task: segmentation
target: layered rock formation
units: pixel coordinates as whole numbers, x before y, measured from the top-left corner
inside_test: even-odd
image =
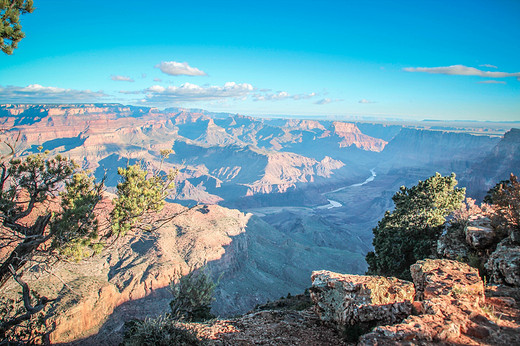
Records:
[[[520,176],[520,129],[513,128],[504,134],[503,138],[483,157],[477,162],[471,165],[461,181],[468,188],[470,195],[480,200],[484,197],[488,190],[500,181],[509,179],[510,173]]]
[[[366,332],[370,326],[379,325],[359,338],[359,345],[444,344],[483,344],[514,343],[520,341],[520,335],[513,330],[519,327],[518,322],[504,322],[502,328],[486,303],[484,292],[484,285],[476,269],[457,261],[427,259],[412,265],[411,270],[414,283],[378,277],[343,275],[323,271],[313,273],[313,287],[311,291],[317,313],[323,321],[334,321],[338,328],[351,331],[356,327]],[[500,306],[515,306],[515,300],[511,298],[492,299],[490,300]],[[505,327],[514,328],[509,331]],[[512,316],[518,313],[517,309]]]
[[[274,126],[263,120],[231,114],[213,116],[200,112],[172,109],[161,111],[153,108],[125,106],[114,104],[87,104],[83,105],[0,105],[1,124],[9,130],[4,134],[14,140],[20,132],[21,137],[17,147],[21,154],[36,152],[40,146],[52,154],[61,153],[76,159],[84,167],[96,172],[99,178],[107,171],[107,185],[114,186],[116,182],[116,167],[125,165],[128,160],[143,160],[158,168],[161,159],[159,153],[160,149],[174,149],[174,154],[166,162],[167,166],[185,166],[185,170],[192,173],[182,176],[190,182],[179,194],[179,198],[206,203],[234,200],[258,194],[283,193],[295,189],[296,185],[324,183],[328,180],[343,179],[357,173],[357,168],[349,167],[341,159],[350,147],[362,149],[367,152],[381,151],[384,141],[363,134],[353,123],[334,122],[333,131],[326,130],[326,126],[316,121],[305,121]],[[328,156],[319,145],[334,147],[334,152]],[[309,146],[316,148],[313,152],[306,152]]]
[[[354,145],[361,149],[379,152],[383,150],[387,142],[381,139],[375,139],[362,133],[356,125],[342,122],[334,122],[332,126],[334,134],[338,136],[342,139],[339,144],[340,147],[348,147]]]

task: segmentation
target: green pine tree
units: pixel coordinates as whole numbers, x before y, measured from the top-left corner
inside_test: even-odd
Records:
[[[441,232],[446,216],[459,207],[464,199],[465,195],[465,189],[456,187],[457,183],[454,172],[445,178],[438,173],[424,181],[419,181],[417,185],[410,188],[402,187],[392,198],[396,207],[393,212],[387,211],[383,218],[373,230],[374,236],[373,243],[375,251],[367,254],[366,259],[369,266],[368,274],[391,276],[407,279],[411,279],[409,267],[418,260],[426,258],[433,254],[436,242]]]

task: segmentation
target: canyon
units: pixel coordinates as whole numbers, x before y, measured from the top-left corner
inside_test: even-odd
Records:
[[[54,289],[41,291],[51,296],[62,293],[64,297],[53,306],[59,328],[52,334],[55,342],[65,342],[120,330],[122,319],[140,318],[166,311],[170,297],[167,288],[170,281],[194,267],[206,264],[215,278],[220,278],[215,294],[214,314],[227,317],[246,312],[255,306],[291,293],[298,294],[310,286],[312,271],[326,270],[360,275],[366,271],[365,254],[371,250],[372,229],[387,210],[392,208],[392,195],[403,185],[410,186],[438,172],[445,175],[455,171],[460,186],[467,187],[467,195],[481,201],[489,189],[512,173],[520,175],[520,130],[501,125],[452,124],[438,129],[439,124],[417,123],[352,122],[339,120],[258,118],[241,115],[172,108],[163,110],[114,104],[85,104],[79,105],[0,105],[0,126],[4,129],[2,140],[14,142],[18,136],[17,155],[25,155],[43,150],[72,157],[85,169],[92,171],[99,180],[105,175],[108,195],[113,192],[118,181],[117,167],[141,161],[150,169],[179,169],[176,182],[177,194],[168,200],[170,210],[188,210],[159,233],[143,237],[130,237],[100,256],[79,264],[62,264],[57,270],[76,292],[70,293],[58,279],[52,279]],[[172,149],[172,154],[161,164],[161,149]]]

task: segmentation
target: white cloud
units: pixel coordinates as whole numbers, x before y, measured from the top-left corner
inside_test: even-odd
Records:
[[[494,65],[488,64],[482,64],[478,66],[483,67],[498,69],[498,67]]]
[[[157,85],[152,86],[143,91],[146,95],[146,103],[158,103],[181,102],[190,101],[190,102],[214,100],[229,98],[241,98],[246,96],[253,90],[253,86],[251,84],[243,83],[239,84],[234,82],[228,82],[221,86],[211,86],[203,87],[190,83],[186,83],[178,87],[176,86],[171,86],[165,87]]]
[[[133,95],[138,95],[143,94],[143,91],[139,90],[135,91],[131,91],[121,90],[118,92],[122,94]]]
[[[336,99],[324,98],[319,100],[315,102],[314,103],[314,104],[321,105],[330,104],[328,103],[343,101],[343,99]]]
[[[134,79],[130,78],[132,77],[116,75],[112,75],[111,78],[114,81],[119,81],[134,82]]]
[[[93,102],[108,96],[102,91],[98,91],[67,89],[52,87],[47,87],[37,84],[32,84],[25,87],[10,86],[4,87],[0,86],[0,99],[6,103],[58,103],[81,102]]]
[[[329,98],[325,98],[320,100],[319,100],[313,103],[320,105],[323,105],[331,103],[333,101]]]
[[[177,76],[181,75],[192,76],[205,76],[206,74],[205,72],[193,67],[189,66],[187,62],[182,63],[173,61],[164,61],[154,67],[161,69],[160,70],[164,73],[170,75]]]
[[[297,94],[292,96],[293,99],[296,100],[305,99],[309,99],[318,95],[314,92],[307,94]]]
[[[463,65],[451,65],[453,66],[439,67],[412,67],[404,68],[405,71],[412,72],[421,72],[433,74],[458,75],[473,76],[477,76],[491,78],[518,77],[520,77],[520,72],[510,73],[506,72],[490,71],[483,71],[472,67],[468,67]]]
[[[363,104],[370,104],[375,103],[377,102],[365,99],[362,99],[358,101],[358,103]]]
[[[318,95],[314,92],[307,94],[296,94],[292,95],[285,91],[278,91],[280,92],[272,93],[267,93],[261,94],[263,93],[258,93],[253,95],[253,100],[256,101],[275,101],[289,99],[297,100],[308,99],[309,99]]]
[[[480,81],[477,83],[482,84],[506,84],[506,82],[504,81],[488,80],[484,81]]]

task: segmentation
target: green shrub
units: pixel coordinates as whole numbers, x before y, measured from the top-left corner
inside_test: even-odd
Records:
[[[179,323],[169,318],[162,316],[155,319],[137,320],[132,320],[125,323],[124,328],[123,345],[128,346],[141,346],[191,345],[200,345],[204,343],[196,336],[194,332],[186,328]]]
[[[170,284],[170,289],[173,295],[173,299],[170,303],[172,317],[176,319],[191,321],[202,321],[210,319],[215,317],[210,312],[211,304],[214,299],[213,294],[216,285],[211,278],[206,268],[199,268],[180,278],[179,282]]]
[[[509,180],[500,182],[488,192],[488,194],[484,200],[493,204],[495,208],[496,212],[492,220],[496,227],[504,232],[501,236],[508,237],[508,232],[520,234],[520,183],[515,175],[511,173]],[[519,241],[517,238],[515,241]]]
[[[433,254],[447,216],[452,212],[459,208],[465,196],[465,189],[457,188],[457,181],[454,174],[444,177],[438,173],[424,181],[419,181],[417,185],[410,188],[402,187],[392,198],[396,207],[393,212],[387,211],[383,218],[373,230],[374,235],[373,244],[376,252],[369,252],[366,257],[369,268],[368,273],[377,275],[390,276],[411,280],[409,267],[418,260],[427,258]]]

